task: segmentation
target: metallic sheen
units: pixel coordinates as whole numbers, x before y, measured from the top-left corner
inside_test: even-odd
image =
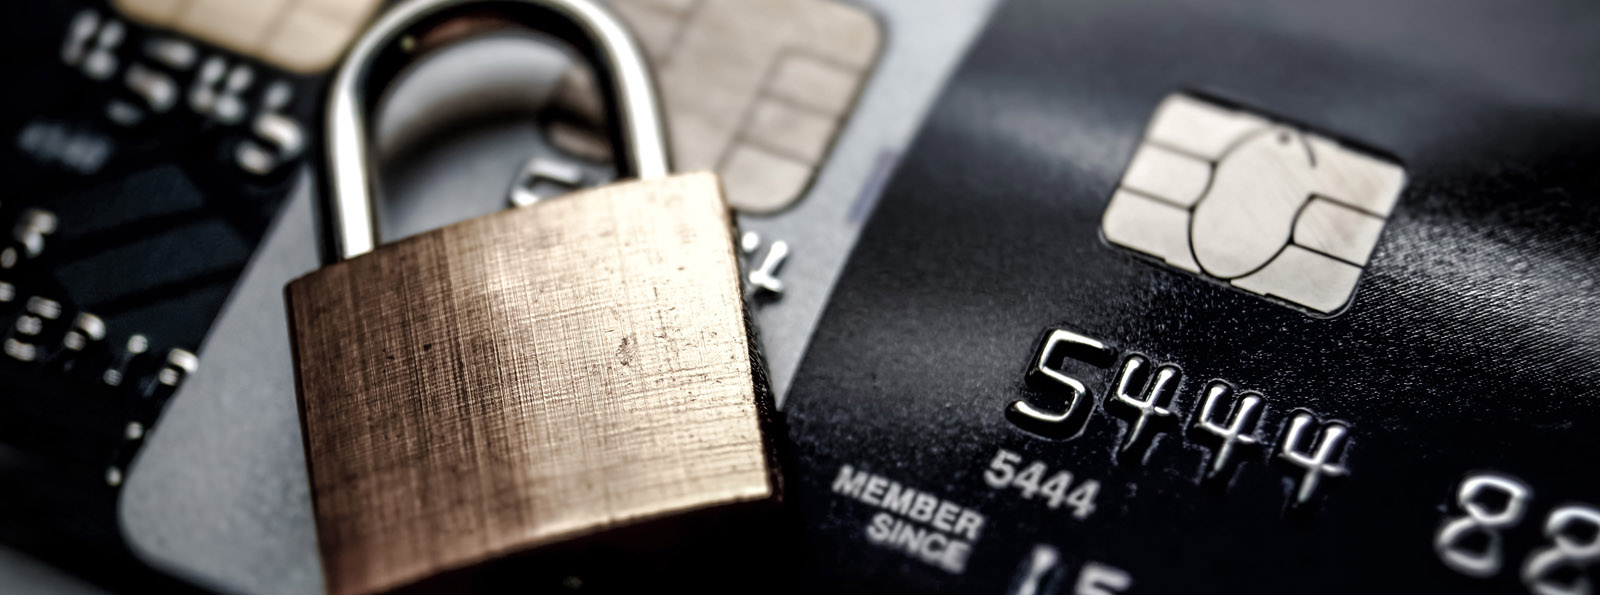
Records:
[[[371,196],[372,181],[368,170],[368,138],[367,127],[373,62],[400,42],[412,27],[451,9],[489,5],[543,9],[568,20],[583,38],[566,40],[591,51],[598,57],[593,66],[607,81],[613,97],[614,117],[623,147],[618,163],[623,177],[652,178],[666,175],[670,169],[657,94],[641,50],[625,28],[608,10],[589,0],[408,0],[388,10],[358,39],[334,77],[329,98],[327,128],[328,169],[332,205],[330,212],[335,248],[340,259],[348,259],[371,251],[378,242]]]
[[[713,174],[701,173],[606,186],[448,226],[321,269],[291,283],[286,291],[318,536],[329,593],[336,595],[387,591],[454,568],[622,526],[704,508],[771,502],[778,492],[761,425],[768,398],[757,382],[736,264],[731,217]]]

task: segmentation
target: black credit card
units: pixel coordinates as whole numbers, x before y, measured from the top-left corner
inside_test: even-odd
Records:
[[[1327,3],[1013,0],[999,9],[903,161],[851,257],[789,395],[789,497],[804,522],[812,587],[857,592],[1113,593],[1456,592],[1590,593],[1600,558],[1600,240],[1600,34],[1600,8],[1590,3],[1382,2]]]
[[[298,177],[322,78],[291,73],[163,29],[138,24],[105,1],[8,3],[0,12],[0,41],[8,80],[6,108],[0,115],[0,172],[8,185],[0,194],[0,476],[1,542],[125,588],[185,588],[150,572],[128,552],[115,509],[131,465],[176,390],[198,366],[202,341]]]

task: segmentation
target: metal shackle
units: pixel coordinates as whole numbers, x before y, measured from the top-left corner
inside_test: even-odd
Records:
[[[372,108],[367,92],[375,82],[387,85],[406,61],[398,50],[399,41],[420,24],[435,22],[460,9],[496,8],[498,13],[570,44],[588,59],[609,110],[619,178],[653,178],[667,175],[669,169],[666,142],[656,90],[642,51],[629,32],[610,11],[591,0],[405,0],[382,14],[357,40],[335,73],[328,102],[327,135],[328,209],[333,255],[343,261],[370,252],[379,244],[369,167],[367,115]]]

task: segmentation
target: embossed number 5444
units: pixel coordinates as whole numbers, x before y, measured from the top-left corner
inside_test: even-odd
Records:
[[[996,491],[1015,487],[1025,499],[1033,499],[1035,495],[1043,496],[1046,506],[1053,510],[1065,505],[1073,509],[1073,516],[1080,520],[1088,517],[1095,509],[1094,501],[1100,488],[1099,482],[1092,479],[1081,481],[1074,488],[1072,472],[1059,470],[1045,479],[1048,472],[1046,464],[1041,461],[1035,461],[1018,470],[1018,464],[1022,462],[1021,455],[1001,448],[990,463],[984,474],[985,483]]]

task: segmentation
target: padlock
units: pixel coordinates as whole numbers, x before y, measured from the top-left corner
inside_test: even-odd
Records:
[[[291,282],[286,291],[305,449],[326,586],[333,595],[390,591],[450,571],[578,539],[642,527],[691,512],[772,507],[779,497],[777,466],[763,431],[772,411],[741,294],[731,215],[714,174],[667,175],[666,147],[654,89],[639,48],[613,16],[589,0],[408,0],[387,11],[353,46],[331,84],[327,125],[328,225],[335,262]],[[639,178],[461,222],[386,245],[377,245],[367,164],[367,89],[386,83],[406,60],[401,47],[415,30],[464,9],[487,7],[569,42],[593,63],[615,118],[619,176]]]

